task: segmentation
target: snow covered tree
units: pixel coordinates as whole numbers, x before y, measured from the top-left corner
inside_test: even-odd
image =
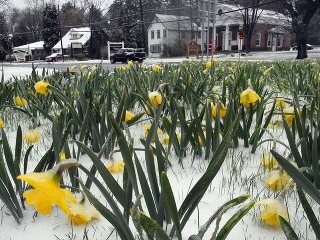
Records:
[[[44,43],[44,50],[46,54],[50,54],[54,45],[59,41],[59,33],[60,31],[59,26],[58,15],[56,7],[54,4],[46,4],[46,5],[43,12],[43,26],[42,35]]]
[[[320,6],[320,0],[281,0],[281,4],[283,5],[290,15],[292,20],[292,28],[296,35],[296,38],[298,50],[297,59],[302,59],[307,58],[307,48],[306,44],[308,43],[308,36],[309,24],[312,18]]]

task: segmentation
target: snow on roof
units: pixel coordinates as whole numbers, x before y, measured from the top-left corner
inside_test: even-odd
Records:
[[[164,25],[166,29],[171,30],[190,30],[191,24],[191,22],[190,17],[184,16],[167,15],[163,14],[155,14],[155,18],[153,22],[155,21],[160,22]],[[193,25],[193,29],[197,31],[198,27],[194,22]]]
[[[72,28],[62,39],[62,44],[64,49],[69,48],[71,48],[71,43],[75,42],[76,43],[80,43],[83,45],[84,45],[90,40],[91,32],[90,27],[83,27],[79,28]],[[55,49],[61,49],[61,43],[60,41],[52,48]]]
[[[274,25],[288,25],[289,23],[288,18],[284,15],[280,13],[274,11],[268,10],[259,9],[257,14],[261,13],[258,20],[258,23],[262,23]],[[228,19],[226,18],[239,19],[243,20],[242,19],[241,11],[243,11],[244,7],[239,5],[235,5],[218,3],[217,6],[217,12],[218,14],[216,18],[219,22],[219,18]],[[250,9],[249,9],[249,15],[250,13]],[[219,13],[220,10],[220,15]]]
[[[37,42],[31,43],[15,47],[14,46],[14,50],[30,50],[39,49],[43,49],[44,41],[39,41]]]

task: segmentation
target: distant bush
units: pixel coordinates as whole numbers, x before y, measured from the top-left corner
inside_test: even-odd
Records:
[[[75,59],[79,61],[81,61],[85,60],[85,55],[81,53],[74,55]]]

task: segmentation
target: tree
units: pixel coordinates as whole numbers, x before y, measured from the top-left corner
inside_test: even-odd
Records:
[[[56,7],[54,4],[46,4],[46,5],[43,12],[43,28],[42,33],[44,44],[44,50],[46,54],[50,54],[54,45],[59,41],[59,33],[60,31],[59,26],[58,15]]]
[[[59,13],[60,21],[60,23],[62,27],[62,35],[64,35],[73,27],[78,26],[85,25],[85,13],[83,9],[81,9],[73,4],[72,2],[68,2],[64,4],[63,4]]]
[[[6,55],[10,53],[11,51],[11,46],[9,38],[8,33],[7,25],[5,15],[3,12],[0,12],[0,61],[6,60],[5,59]]]
[[[245,49],[247,53],[251,51],[251,39],[253,34],[254,28],[259,19],[260,16],[263,11],[260,7],[260,4],[264,1],[262,0],[239,0],[238,2],[237,0],[239,11],[240,12],[243,22],[244,42]]]
[[[286,10],[287,10],[290,15],[292,20],[291,22],[294,33],[295,31],[298,50],[298,53],[296,59],[302,59],[307,58],[307,48],[306,44],[308,43],[308,35],[309,25],[312,18],[317,10],[320,6],[320,0],[281,0],[281,3]]]

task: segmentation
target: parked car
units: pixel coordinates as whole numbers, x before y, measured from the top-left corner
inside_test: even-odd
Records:
[[[311,50],[314,49],[314,46],[309,44],[305,44],[307,45],[307,50]],[[291,50],[298,50],[298,47],[297,46],[293,46],[292,48],[291,46]]]
[[[146,53],[142,50],[144,49],[126,48],[121,48],[115,53],[110,55],[110,62],[113,64],[117,62],[121,62],[125,63],[131,61],[137,61],[142,63],[145,58],[146,60]]]
[[[52,53],[52,54],[46,57],[45,60],[45,61],[50,62],[54,62],[63,60],[62,59],[62,54],[58,53]],[[71,57],[68,55],[63,55],[64,60],[68,59]]]

